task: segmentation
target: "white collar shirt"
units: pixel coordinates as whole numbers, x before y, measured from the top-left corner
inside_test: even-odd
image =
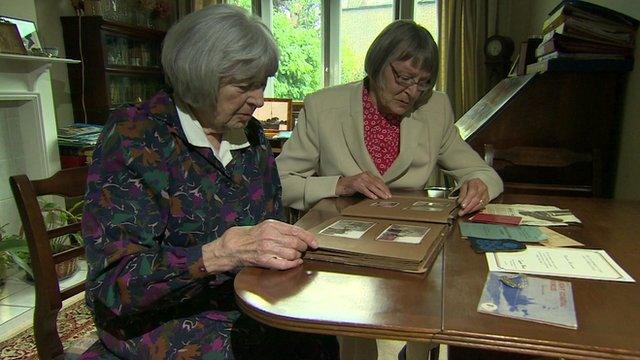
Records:
[[[230,129],[223,133],[222,142],[221,140],[219,151],[216,150],[208,139],[203,127],[191,114],[183,111],[178,107],[176,107],[179,119],[187,140],[192,146],[209,148],[213,151],[214,155],[225,167],[231,162],[232,158],[231,150],[236,150],[245,148],[250,146],[243,128],[234,129]]]

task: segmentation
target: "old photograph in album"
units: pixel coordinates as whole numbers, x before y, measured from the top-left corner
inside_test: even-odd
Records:
[[[383,200],[365,199],[342,210],[341,214],[345,216],[349,216],[390,219],[442,223],[452,223],[455,218],[457,204],[455,200],[451,199],[419,197],[401,196],[395,196],[389,199]]]
[[[385,219],[361,218],[352,218],[339,216],[330,219],[308,230],[317,235],[319,247],[315,250],[306,252],[305,258],[355,265],[389,269],[418,273],[426,272],[439,252],[450,227],[448,224],[416,222]]]

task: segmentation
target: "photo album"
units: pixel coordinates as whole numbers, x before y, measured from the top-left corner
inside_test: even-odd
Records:
[[[450,224],[455,216],[456,204],[454,200],[419,197],[394,197],[387,200],[377,200],[367,199],[342,210],[341,215],[330,219],[310,229],[318,237],[319,247],[316,251],[307,251],[305,258],[355,265],[389,269],[417,273],[427,272],[436,257],[450,228]]]

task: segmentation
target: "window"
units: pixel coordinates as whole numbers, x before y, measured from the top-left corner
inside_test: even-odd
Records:
[[[361,80],[364,76],[364,61],[368,48],[380,31],[397,17],[399,4],[408,4],[413,8],[402,13],[414,14],[414,20],[429,30],[437,42],[438,36],[437,9],[437,0],[228,0],[226,2],[251,10],[253,5],[259,4],[260,9],[253,9],[254,13],[261,12],[263,21],[270,27],[280,50],[280,63],[279,70],[274,79],[270,81],[265,92],[266,96],[302,100],[306,95],[323,87]],[[196,9],[214,2],[214,0],[195,0]]]
[[[438,37],[437,4],[436,0],[414,0],[414,21],[420,25],[426,28],[431,34],[436,42],[438,42]]]
[[[303,99],[306,95],[323,87],[321,8],[321,0],[274,0],[272,6],[272,31],[280,51],[280,63],[279,70],[273,82],[273,93],[275,97],[280,98]]]
[[[339,73],[339,83],[345,83],[359,80],[364,78],[365,74],[364,69],[364,62],[367,51],[369,47],[377,35],[389,24],[394,20],[394,8],[393,0],[341,0],[340,23],[339,31],[340,45],[339,58],[340,62]]]

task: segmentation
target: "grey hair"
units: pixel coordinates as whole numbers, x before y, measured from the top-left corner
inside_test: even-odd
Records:
[[[423,93],[423,97],[428,97],[437,79],[439,64],[439,55],[437,46],[432,36],[427,29],[410,20],[396,20],[383,29],[373,42],[369,48],[366,55],[364,64],[366,73],[375,87],[384,88],[385,84],[382,81],[382,72],[391,62],[413,60],[424,71],[430,73],[430,90]],[[423,102],[417,101],[418,104]]]
[[[277,72],[279,55],[277,47],[271,33],[258,17],[248,14],[243,8],[225,4],[208,6],[184,17],[169,30],[163,42],[161,60],[166,80],[173,88],[174,96],[185,103],[196,108],[209,107],[216,108],[219,88],[223,85],[235,82],[258,85]]]

